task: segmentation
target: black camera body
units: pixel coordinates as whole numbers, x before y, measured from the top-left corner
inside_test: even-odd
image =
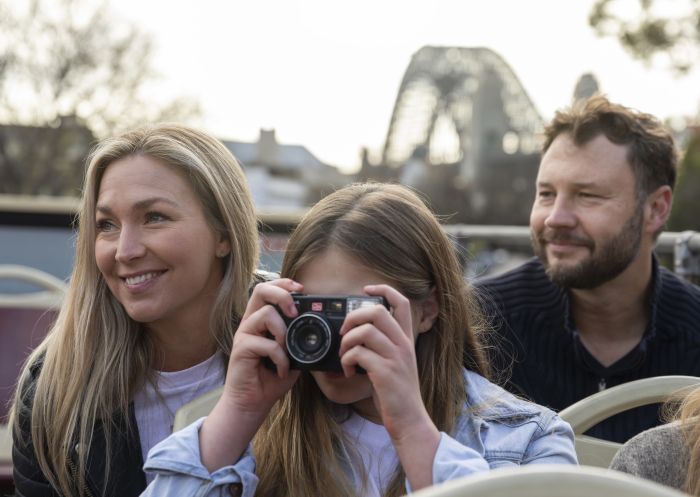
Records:
[[[389,305],[385,298],[380,296],[354,295],[331,296],[327,295],[309,295],[297,293],[291,293],[299,315],[295,318],[289,318],[283,315],[287,328],[285,339],[287,351],[292,369],[338,372],[342,372],[339,354],[339,349],[341,338],[339,332],[347,314],[353,310],[364,307],[382,305],[388,309]],[[357,368],[360,373],[362,368]]]

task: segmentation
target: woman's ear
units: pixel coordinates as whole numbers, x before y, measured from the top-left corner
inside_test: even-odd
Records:
[[[219,240],[216,247],[215,254],[217,258],[223,258],[229,255],[231,251],[231,247],[229,239],[223,236],[224,235],[219,235]]]
[[[429,296],[417,304],[417,330],[419,334],[429,331],[433,326],[439,313],[439,308],[435,288],[432,287]]]

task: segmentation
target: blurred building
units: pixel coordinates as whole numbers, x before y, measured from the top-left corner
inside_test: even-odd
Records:
[[[350,177],[339,172],[337,168],[324,163],[317,158],[305,146],[281,144],[277,141],[274,130],[261,129],[258,141],[253,143],[227,140],[223,140],[224,144],[243,165],[256,206],[260,210],[278,210],[301,209],[311,205],[329,193],[351,181]]]
[[[588,99],[600,91],[600,87],[597,79],[593,73],[584,73],[578,80],[573,93],[573,102],[575,102]]]
[[[81,190],[85,159],[91,147],[95,142],[95,137],[87,126],[75,116],[62,116],[49,126],[0,125],[0,194],[27,194],[31,195],[78,196]]]

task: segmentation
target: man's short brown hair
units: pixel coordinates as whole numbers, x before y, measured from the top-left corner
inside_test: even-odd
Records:
[[[612,103],[604,96],[596,95],[587,100],[578,102],[569,108],[557,111],[554,118],[545,128],[545,141],[543,147],[543,154],[547,151],[556,137],[563,133],[569,134],[575,145],[580,147],[602,134],[612,143],[628,146],[627,160],[631,166],[635,176],[638,194],[645,196],[661,186],[668,185],[673,189],[676,181],[678,157],[673,138],[668,129],[654,116],[636,111],[618,104]]]

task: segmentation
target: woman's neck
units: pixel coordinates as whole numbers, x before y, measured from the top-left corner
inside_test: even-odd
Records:
[[[217,345],[210,333],[179,333],[175,331],[168,333],[158,330],[146,329],[152,338],[155,351],[155,357],[153,368],[157,370],[167,372],[184,370],[204,361],[213,355],[218,349]]]

